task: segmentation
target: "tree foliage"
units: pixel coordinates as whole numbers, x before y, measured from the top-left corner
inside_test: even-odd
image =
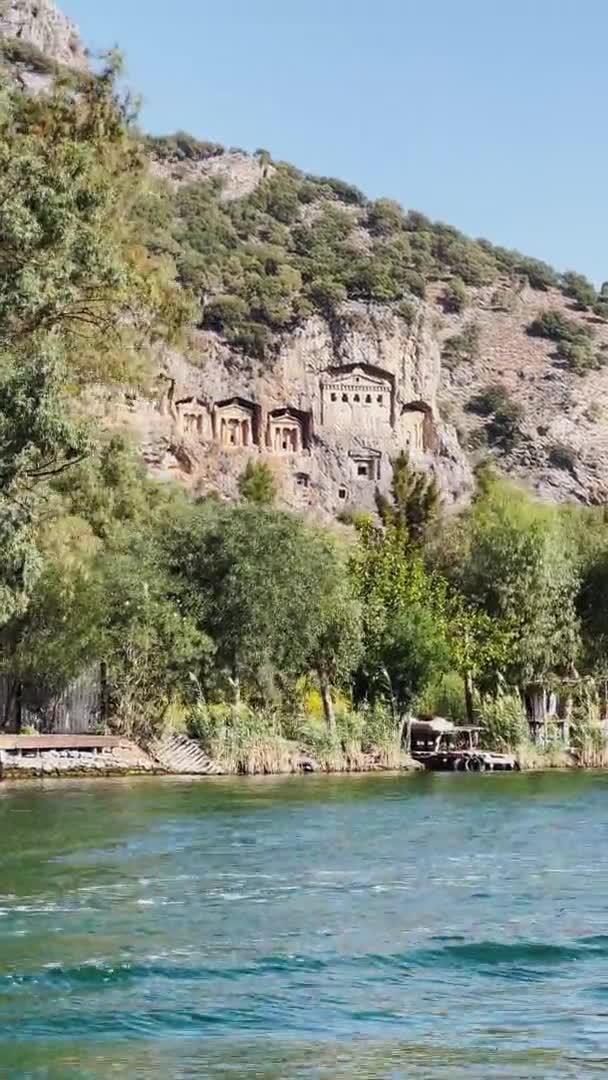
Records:
[[[276,497],[276,484],[273,472],[269,465],[264,462],[257,462],[253,459],[249,459],[245,469],[239,478],[238,487],[242,498],[249,502],[262,506],[267,506],[273,503]]]
[[[436,479],[433,473],[416,469],[411,463],[407,451],[401,451],[393,463],[393,474],[391,486],[391,499],[376,491],[376,503],[379,515],[385,527],[392,527],[402,536],[405,542],[419,543],[424,537],[425,533],[435,520],[439,512],[440,494]]]

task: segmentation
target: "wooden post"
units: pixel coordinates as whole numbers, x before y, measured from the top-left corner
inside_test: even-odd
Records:
[[[467,670],[464,677],[465,708],[468,724],[473,725],[474,723],[474,688],[472,672]]]
[[[335,714],[329,679],[326,667],[323,663],[319,663],[317,670],[319,681],[322,701],[326,723],[329,731],[333,733],[336,727],[335,718]]]

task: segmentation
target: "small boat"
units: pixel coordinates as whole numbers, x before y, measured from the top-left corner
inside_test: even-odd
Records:
[[[411,722],[409,731],[411,756],[430,770],[439,771],[458,771],[473,772],[496,771],[513,771],[519,768],[517,761],[513,755],[493,752],[480,748],[479,743],[480,728],[471,726],[458,726],[443,717],[416,718]]]

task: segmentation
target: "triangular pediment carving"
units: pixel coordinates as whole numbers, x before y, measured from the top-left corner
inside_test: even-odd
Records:
[[[367,389],[381,389],[389,391],[392,385],[390,376],[380,370],[361,365],[355,365],[326,371],[323,376],[323,385],[328,389],[341,389],[345,387],[361,387]]]

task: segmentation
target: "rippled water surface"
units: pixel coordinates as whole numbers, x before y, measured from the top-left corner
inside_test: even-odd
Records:
[[[125,781],[0,788],[0,1077],[129,1077],[162,1078],[201,1077],[390,1077],[511,1078],[605,1076],[608,1069],[608,777],[600,774],[314,778],[254,781]]]

